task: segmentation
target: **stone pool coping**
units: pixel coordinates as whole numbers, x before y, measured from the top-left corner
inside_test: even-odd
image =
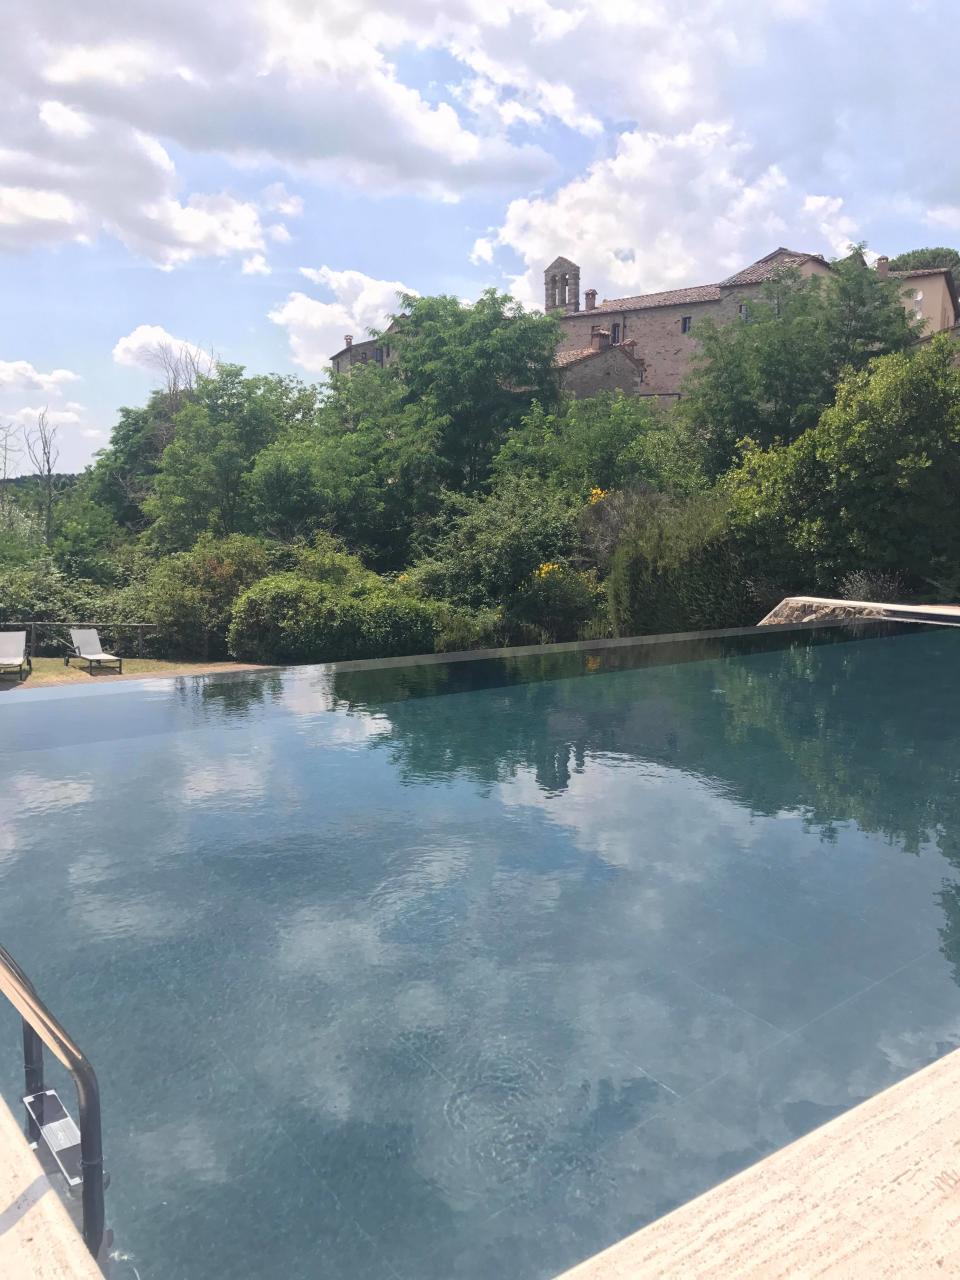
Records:
[[[0,1098],[0,1275],[5,1280],[103,1280],[102,1274],[87,1250],[56,1189],[45,1173],[5,1102]]]
[[[960,625],[960,605],[942,605],[930,604],[912,605],[799,595],[786,597],[760,621],[759,626],[780,626],[799,623],[817,623],[821,625],[856,620],[923,622],[942,625]]]
[[[960,1050],[956,1050],[566,1273],[557,1280],[728,1280],[791,1280],[796,1277],[828,1277],[832,1280],[897,1280],[960,1275]]]

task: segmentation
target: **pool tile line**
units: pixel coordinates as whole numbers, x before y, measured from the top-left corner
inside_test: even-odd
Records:
[[[831,1013],[860,998],[869,991],[883,984],[938,950],[934,947],[926,950],[889,974],[820,1013],[800,1027],[784,1032],[779,1038],[767,1045],[750,1059],[751,1063],[759,1065],[765,1057],[775,1050],[784,1046],[787,1041],[795,1040],[799,1041],[806,1031]],[[721,1081],[733,1075],[733,1071],[723,1071],[697,1087],[685,1096],[685,1100],[691,1100]]]

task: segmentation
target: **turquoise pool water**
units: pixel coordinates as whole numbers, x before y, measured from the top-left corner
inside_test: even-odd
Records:
[[[103,1087],[109,1221],[142,1280],[381,1280],[538,1280],[551,1276],[960,1044],[960,631],[902,627],[873,634],[831,631],[352,671],[306,668],[174,682],[124,683],[0,695],[0,937],[94,1061]],[[0,1066],[5,1097],[17,1099],[18,1026],[0,1013]]]

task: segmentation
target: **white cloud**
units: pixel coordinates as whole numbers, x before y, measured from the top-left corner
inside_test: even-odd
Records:
[[[269,319],[286,330],[293,361],[312,372],[328,370],[330,355],[342,347],[345,334],[365,339],[370,329],[381,327],[398,308],[398,294],[416,292],[401,282],[375,279],[358,271],[337,271],[324,265],[319,268],[301,267],[301,275],[334,295],[334,301],[320,301],[300,291],[291,292],[285,301],[269,313]]]
[[[92,132],[93,126],[86,116],[60,102],[51,100],[43,102],[39,109],[39,117],[43,124],[55,134],[68,137],[81,138]]]
[[[474,243],[470,256],[470,261],[476,265],[483,263],[488,264],[493,261],[494,251],[494,244],[489,238],[483,237],[479,237]]]
[[[243,260],[241,268],[242,274],[249,275],[270,275],[271,269],[264,255],[260,254],[255,254],[248,258]]]
[[[62,386],[79,380],[79,375],[70,370],[61,368],[45,373],[35,368],[33,364],[25,360],[9,361],[0,360],[0,389],[7,391],[41,391],[47,394],[60,395]],[[77,407],[68,404],[67,408]]]
[[[292,238],[291,234],[285,224],[280,223],[270,225],[265,228],[265,234],[276,243],[288,243]]]
[[[284,183],[273,183],[263,191],[264,205],[268,210],[288,216],[299,216],[303,213],[304,203],[302,197],[288,192]]]
[[[45,413],[48,426],[69,426],[81,422],[80,413],[72,409],[51,409],[43,404],[42,405],[24,406],[4,416],[23,426],[31,426],[36,423],[41,413]]]
[[[522,198],[511,202],[495,240],[521,256],[527,270],[511,282],[516,294],[529,303],[542,302],[541,271],[559,252],[581,264],[583,284],[613,295],[715,282],[781,243],[818,251],[854,237],[857,224],[841,213],[841,200],[804,196],[776,164],[764,165],[729,123],[700,124],[680,135],[633,131],[621,134],[614,155],[594,163],[586,173],[547,197]],[[479,248],[480,259],[486,261],[488,239]]]
[[[203,349],[181,338],[173,336],[160,325],[141,324],[130,333],[117,341],[112,352],[113,361],[120,365],[155,372],[158,368],[158,352],[169,350],[176,353],[185,352],[203,362],[208,358]]]

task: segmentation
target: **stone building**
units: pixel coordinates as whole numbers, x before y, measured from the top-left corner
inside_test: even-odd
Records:
[[[545,310],[558,315],[563,332],[557,354],[564,388],[576,395],[592,395],[603,384],[658,398],[677,398],[696,353],[696,324],[706,315],[720,323],[748,319],[751,300],[756,299],[764,284],[785,269],[795,269],[803,276],[828,276],[832,268],[823,256],[779,248],[719,283],[597,301],[597,290],[587,289],[581,309],[579,266],[560,256],[544,272]],[[877,261],[877,273],[904,282],[904,306],[925,323],[925,335],[954,327],[960,320],[960,305],[952,277],[947,269],[929,268],[890,273],[885,257]],[[630,361],[615,363],[611,351],[627,346]],[[637,370],[632,389],[628,384],[630,368]]]
[[[390,335],[396,331],[397,321],[393,320],[380,337],[355,342],[352,335],[345,335],[343,348],[330,357],[331,373],[347,373],[356,365],[374,363],[380,366],[389,366],[395,357],[395,349],[390,340]]]
[[[594,395],[601,391],[620,391],[632,395],[644,395],[645,366],[635,353],[635,343],[631,340],[612,345],[610,329],[597,327],[591,335],[589,345],[581,349],[560,349],[556,359],[563,389],[581,398]]]

